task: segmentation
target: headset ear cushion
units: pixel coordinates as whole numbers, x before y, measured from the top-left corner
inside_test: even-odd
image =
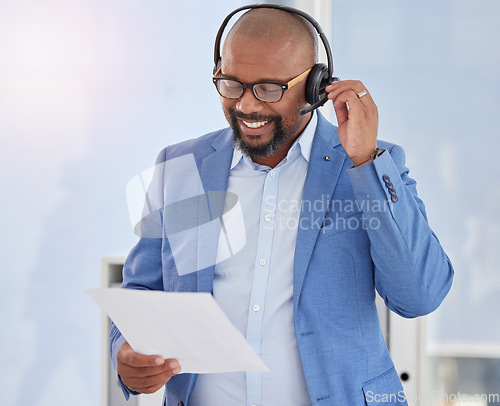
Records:
[[[314,66],[309,74],[307,78],[306,85],[306,101],[312,105],[318,102],[323,99],[326,95],[325,87],[329,85],[328,81],[329,77],[328,67],[324,64],[320,63]]]

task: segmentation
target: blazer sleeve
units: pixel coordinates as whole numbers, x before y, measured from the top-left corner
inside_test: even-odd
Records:
[[[454,272],[450,261],[433,231],[428,224],[424,204],[418,196],[415,181],[409,177],[409,171],[405,166],[405,156],[402,148],[392,144],[386,151],[375,160],[362,166],[350,169],[347,172],[356,199],[363,212],[364,222],[370,241],[371,258],[374,264],[374,276],[376,288],[389,309],[404,317],[411,318],[427,314],[433,311],[441,304],[451,287]]]
[[[146,200],[149,198],[156,200],[154,206],[157,210],[145,212],[145,216],[134,231],[141,236],[138,242],[131,250],[125,262],[123,269],[123,277],[122,288],[156,290],[163,290],[162,258],[161,255],[162,245],[161,222],[162,214],[160,208],[163,206],[156,201],[162,197],[157,193],[162,190],[161,186],[162,178],[162,167],[161,163],[165,161],[165,150],[162,150],[157,160],[152,183],[149,188],[146,196]],[[111,323],[109,338],[109,347],[112,363],[115,370],[117,369],[117,352],[125,339],[114,323]],[[121,379],[118,375],[118,380],[127,401],[131,394],[139,394],[137,392],[132,391],[122,383]]]

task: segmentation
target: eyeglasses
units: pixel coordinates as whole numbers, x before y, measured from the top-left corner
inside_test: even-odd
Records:
[[[213,81],[219,94],[223,97],[229,99],[238,99],[242,97],[246,89],[250,89],[255,97],[260,101],[268,103],[275,103],[281,100],[285,91],[291,88],[298,83],[305,79],[312,68],[310,68],[286,83],[272,82],[259,82],[250,84],[246,84],[237,80],[221,77],[219,76],[221,69],[218,70],[213,78]]]

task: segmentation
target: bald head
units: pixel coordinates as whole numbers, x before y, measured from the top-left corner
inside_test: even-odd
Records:
[[[256,9],[251,9],[238,19],[230,30],[224,43],[222,54],[225,53],[227,46],[231,44],[235,37],[244,38],[253,41],[258,41],[262,43],[262,46],[278,41],[293,43],[297,57],[303,59],[310,67],[317,62],[318,46],[317,34],[313,26],[301,16],[282,10],[266,8],[258,8]]]

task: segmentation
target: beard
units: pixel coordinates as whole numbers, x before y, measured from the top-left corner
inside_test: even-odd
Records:
[[[229,123],[233,131],[233,140],[236,148],[251,157],[261,158],[273,155],[279,147],[289,139],[296,131],[298,127],[288,126],[284,125],[281,115],[260,115],[255,113],[247,115],[232,109],[228,110],[230,120]],[[241,119],[251,121],[268,121],[274,123],[274,133],[272,139],[267,143],[260,145],[250,145],[243,140],[241,130],[239,126],[238,119]]]

